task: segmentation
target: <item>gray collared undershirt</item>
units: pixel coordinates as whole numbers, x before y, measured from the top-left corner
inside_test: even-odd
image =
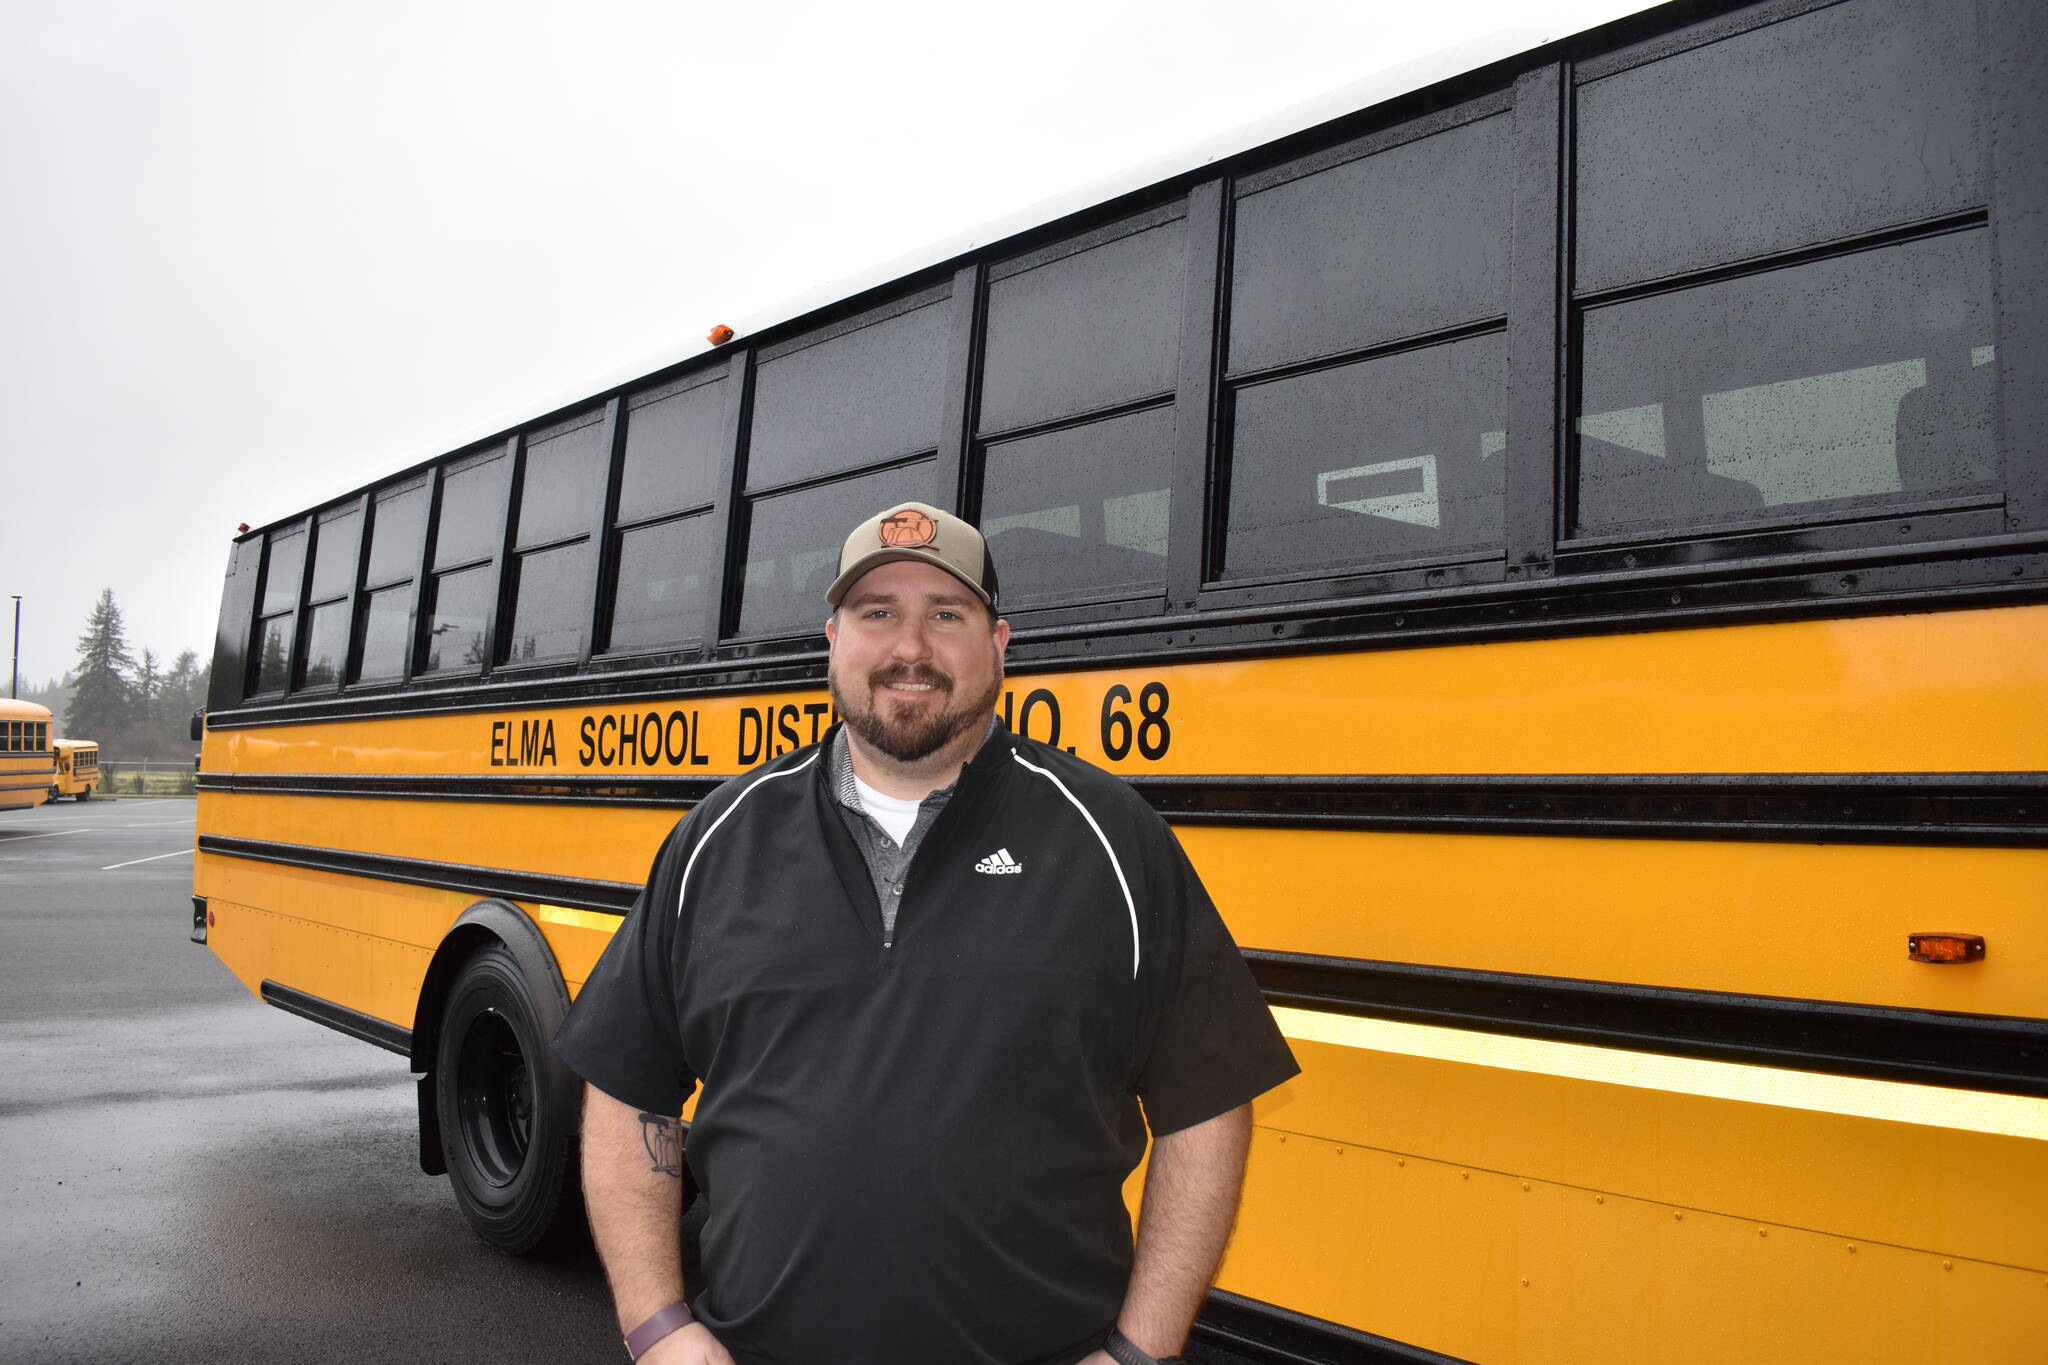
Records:
[[[859,797],[846,734],[842,728],[828,748],[827,765],[834,795],[848,828],[863,855],[880,906],[885,946],[893,943],[893,932],[905,880],[916,850],[957,787],[957,783],[929,793],[920,803],[912,826],[901,845],[868,814]],[[996,724],[992,715],[982,741],[992,733]]]

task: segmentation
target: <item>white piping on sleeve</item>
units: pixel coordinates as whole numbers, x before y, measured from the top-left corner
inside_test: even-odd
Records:
[[[749,785],[715,821],[698,842],[687,862],[679,884],[676,912],[679,921],[682,911],[683,900],[687,893],[688,878],[697,858],[725,820],[737,810],[742,802],[756,790],[775,778],[792,775],[803,771],[817,761],[819,754],[813,753],[810,757],[786,770],[765,775]]]
[[[1050,781],[1082,816],[1101,843],[1108,857],[1125,900],[1131,926],[1133,959],[1132,978],[1137,979],[1140,962],[1140,939],[1134,901],[1119,861],[1111,845],[1093,816],[1055,774],[1026,760],[1014,749],[1011,756],[1020,764]]]

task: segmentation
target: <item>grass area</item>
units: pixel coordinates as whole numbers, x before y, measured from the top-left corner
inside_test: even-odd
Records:
[[[105,771],[100,793],[107,796],[144,797],[188,797],[195,794],[195,772],[188,767],[141,770],[112,769]]]

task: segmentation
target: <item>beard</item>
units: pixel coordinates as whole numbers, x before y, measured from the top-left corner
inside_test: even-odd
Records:
[[[939,752],[969,729],[986,724],[1000,693],[1002,678],[999,670],[982,693],[953,704],[955,679],[935,669],[890,665],[868,674],[864,695],[856,696],[835,673],[828,678],[831,696],[846,726],[868,745],[900,763],[917,763]],[[888,685],[905,682],[930,685],[943,694],[946,702],[926,715],[884,715],[889,703],[876,704],[877,691]]]

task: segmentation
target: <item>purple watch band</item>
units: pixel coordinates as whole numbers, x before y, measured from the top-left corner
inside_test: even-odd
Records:
[[[685,1302],[677,1301],[655,1312],[625,1335],[624,1342],[631,1358],[636,1361],[658,1342],[696,1321]]]

